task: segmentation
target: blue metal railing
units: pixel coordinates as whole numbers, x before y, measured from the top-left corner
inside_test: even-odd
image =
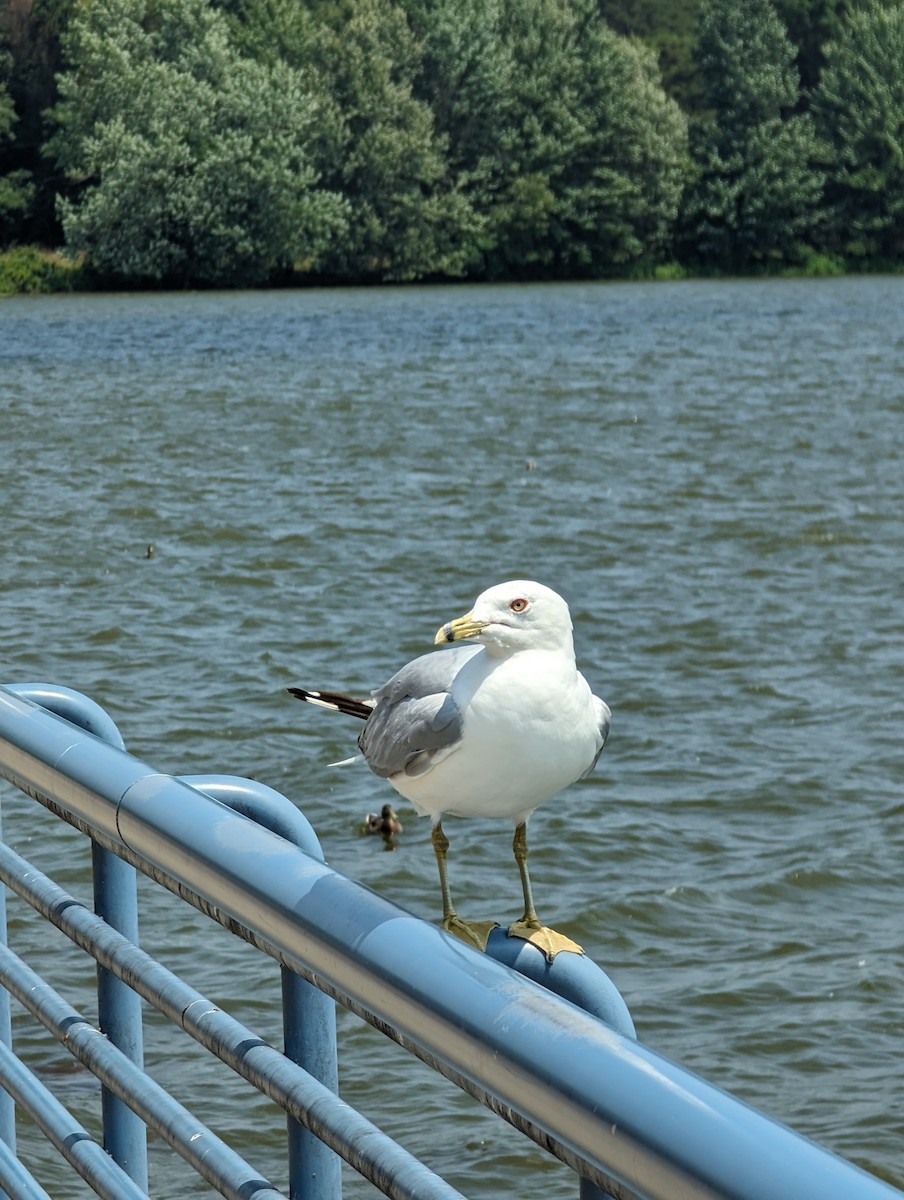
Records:
[[[32,685],[0,691],[0,774],[84,833],[119,865],[129,863],[280,962],[284,972],[290,1058],[265,1043],[139,949],[133,931],[118,929],[69,897],[7,847],[0,844],[0,878],[98,961],[100,971],[156,1007],[286,1110],[304,1139],[290,1145],[290,1197],[338,1198],[337,1154],[389,1195],[424,1200],[458,1193],[337,1097],[330,1019],[301,1020],[293,1043],[291,1012],[307,1000],[338,1000],[579,1172],[583,1196],[649,1197],[653,1200],[801,1200],[890,1200],[903,1194],[754,1111],[637,1043],[625,1005],[604,975],[585,959],[562,954],[550,968],[541,954],[500,935],[489,948],[547,986],[514,975],[509,967],[463,945],[327,867],[303,826],[293,834],[294,805],[258,784],[216,776],[175,778],[155,772],[125,752],[97,713],[85,720],[77,694]],[[6,949],[0,955],[0,981],[98,1075],[110,1096],[166,1139],[224,1194],[259,1200],[280,1194],[142,1072],[134,1031],[123,1048],[100,1034]],[[0,1008],[0,1081],[100,1195],[126,1197],[147,1192],[134,1145],[102,1151],[9,1050],[8,1019]],[[0,1184],[11,1197],[46,1195],[16,1159],[9,1111],[0,1107]],[[45,710],[54,706],[89,731]]]

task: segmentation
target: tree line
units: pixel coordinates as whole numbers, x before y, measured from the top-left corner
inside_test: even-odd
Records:
[[[904,260],[904,7],[899,0],[854,0],[832,7],[832,20],[807,24],[808,43],[794,45],[774,0],[700,0],[691,50],[692,85],[671,59],[671,86],[663,45],[615,30],[611,0],[4,0],[0,28],[0,248],[32,243],[61,248],[99,280],[119,285],[245,286],[290,280],[370,281],[613,277],[658,273],[900,268]]]

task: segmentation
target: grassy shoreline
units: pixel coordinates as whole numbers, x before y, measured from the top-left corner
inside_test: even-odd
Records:
[[[16,246],[0,252],[0,297],[90,292],[102,290],[172,290],[173,284],[134,281],[127,285],[123,282],[99,278],[82,259],[72,259],[60,250],[50,250],[34,246]],[[745,278],[784,277],[829,277],[850,274],[904,274],[904,263],[853,263],[834,256],[814,253],[801,265],[779,264],[744,273]],[[737,272],[721,270],[715,267],[691,267],[675,262],[656,265],[638,265],[634,272],[603,277],[610,281],[665,281],[695,278],[724,278],[739,277]],[[317,286],[355,286],[368,281],[323,279],[298,269],[293,276],[270,286],[292,287]],[[444,280],[430,279],[415,282],[483,282],[478,279]]]
[[[85,270],[82,262],[69,258],[59,251],[42,249],[34,246],[15,246],[0,253],[0,296],[51,294],[91,290]]]

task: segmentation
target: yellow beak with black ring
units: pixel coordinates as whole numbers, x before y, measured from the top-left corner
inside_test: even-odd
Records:
[[[475,620],[470,612],[463,616],[445,624],[438,630],[434,640],[434,645],[439,645],[467,639],[478,636],[488,623]]]

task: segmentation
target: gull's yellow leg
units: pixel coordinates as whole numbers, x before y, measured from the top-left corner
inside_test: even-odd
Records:
[[[513,840],[513,852],[519,870],[524,902],[524,915],[518,924],[538,930],[541,926],[535,910],[527,864],[528,850],[526,831],[526,822],[521,822],[515,828]]]
[[[489,932],[499,924],[495,921],[475,922],[467,922],[459,918],[453,907],[447,874],[446,863],[449,843],[439,819],[434,823],[431,836],[439,874],[443,911],[443,928],[481,951],[485,951]]]
[[[552,962],[556,954],[565,950],[577,953],[584,953],[581,946],[565,936],[541,924],[536,914],[527,864],[528,850],[525,821],[516,825],[513,841],[513,852],[519,870],[524,902],[524,914],[520,920],[509,927],[508,936],[518,937],[530,942],[544,952],[549,962]]]
[[[437,864],[440,882],[443,911],[443,921],[455,916],[447,875],[446,864],[449,842],[442,827],[441,821],[437,820],[434,824],[432,830],[432,842]]]

